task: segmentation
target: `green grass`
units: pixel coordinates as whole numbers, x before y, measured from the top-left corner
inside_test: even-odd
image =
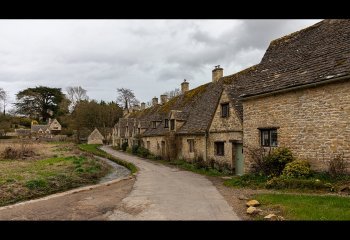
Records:
[[[242,188],[243,187],[248,187],[253,189],[264,188],[267,180],[268,178],[265,176],[258,175],[252,174],[245,174],[247,175],[239,176],[233,176],[232,179],[226,180],[224,183],[225,186],[232,187]]]
[[[281,211],[281,215],[285,217],[288,220],[350,220],[350,197],[330,196],[304,195],[280,194],[261,194],[254,197],[262,204],[262,208],[276,209]]]
[[[180,160],[170,161],[169,162],[162,160],[162,163],[168,163],[168,164],[176,166],[182,169],[194,172],[200,174],[210,176],[227,176],[228,174],[223,173],[219,171],[216,169],[208,167],[209,168],[199,168],[192,164],[184,160]],[[156,160],[157,162],[160,160]]]
[[[115,162],[118,164],[123,166],[127,168],[132,172],[130,173],[136,173],[137,171],[137,167],[133,164],[129,162],[119,159],[105,152],[98,148],[99,147],[102,145],[94,144],[79,144],[78,147],[83,151],[85,151],[101,157],[103,157]]]
[[[109,171],[111,167],[101,163],[92,158],[81,156],[69,156],[65,157],[55,157],[39,160],[0,160],[0,206],[6,205],[28,199],[36,198],[42,196],[89,184],[97,183],[101,177],[105,176]]]
[[[224,184],[226,186],[240,188],[245,187],[253,189],[261,189],[265,188],[270,189],[276,189],[284,191],[295,192],[301,191],[310,193],[313,192],[334,192],[338,191],[340,187],[350,182],[350,177],[349,175],[334,177],[333,178],[326,173],[313,173],[310,177],[306,178],[290,178],[280,177],[268,178],[267,176],[255,174],[246,174],[242,176],[235,176],[231,179],[225,181]]]

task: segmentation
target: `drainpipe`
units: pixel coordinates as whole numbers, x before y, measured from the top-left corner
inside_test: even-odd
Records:
[[[204,161],[207,162],[207,148],[208,144],[207,143],[208,136],[208,132],[206,129],[205,136],[205,152]]]

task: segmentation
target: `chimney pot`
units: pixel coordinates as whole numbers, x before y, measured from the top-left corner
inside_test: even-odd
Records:
[[[142,102],[141,105],[141,110],[144,110],[145,108],[145,104],[146,106],[145,102]]]
[[[181,92],[184,93],[187,91],[189,91],[189,81],[188,83],[186,79],[184,79],[184,80],[181,84]]]
[[[167,100],[168,97],[165,93],[164,95],[160,95],[161,104],[165,104],[166,103],[168,99]]]
[[[158,104],[158,98],[156,97],[155,96],[152,100],[152,105],[155,106]]]
[[[220,65],[217,65],[212,71],[212,82],[217,82],[222,76],[223,78],[223,68],[220,67]]]

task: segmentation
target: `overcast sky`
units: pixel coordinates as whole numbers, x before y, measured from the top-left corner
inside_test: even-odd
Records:
[[[0,86],[10,93],[11,101],[15,101],[15,94],[20,90],[41,85],[61,88],[65,91],[67,86],[81,86],[87,90],[89,97],[99,100],[111,101],[116,99],[116,89],[122,87],[132,89],[139,100],[147,102],[153,97],[180,86],[184,78],[190,82],[190,89],[211,81],[211,71],[216,64],[224,68],[224,75],[229,75],[252,65],[259,63],[265,51],[272,40],[314,24],[321,20],[0,20]]]

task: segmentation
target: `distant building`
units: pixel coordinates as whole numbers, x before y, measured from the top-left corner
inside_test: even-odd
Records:
[[[97,128],[95,128],[92,133],[88,136],[88,144],[103,144],[104,137],[103,136]]]
[[[31,125],[31,133],[32,135],[41,136],[45,136],[56,135],[61,132],[61,130],[62,128],[60,123],[55,119],[53,120],[49,119],[48,124],[44,125],[34,124]]]

